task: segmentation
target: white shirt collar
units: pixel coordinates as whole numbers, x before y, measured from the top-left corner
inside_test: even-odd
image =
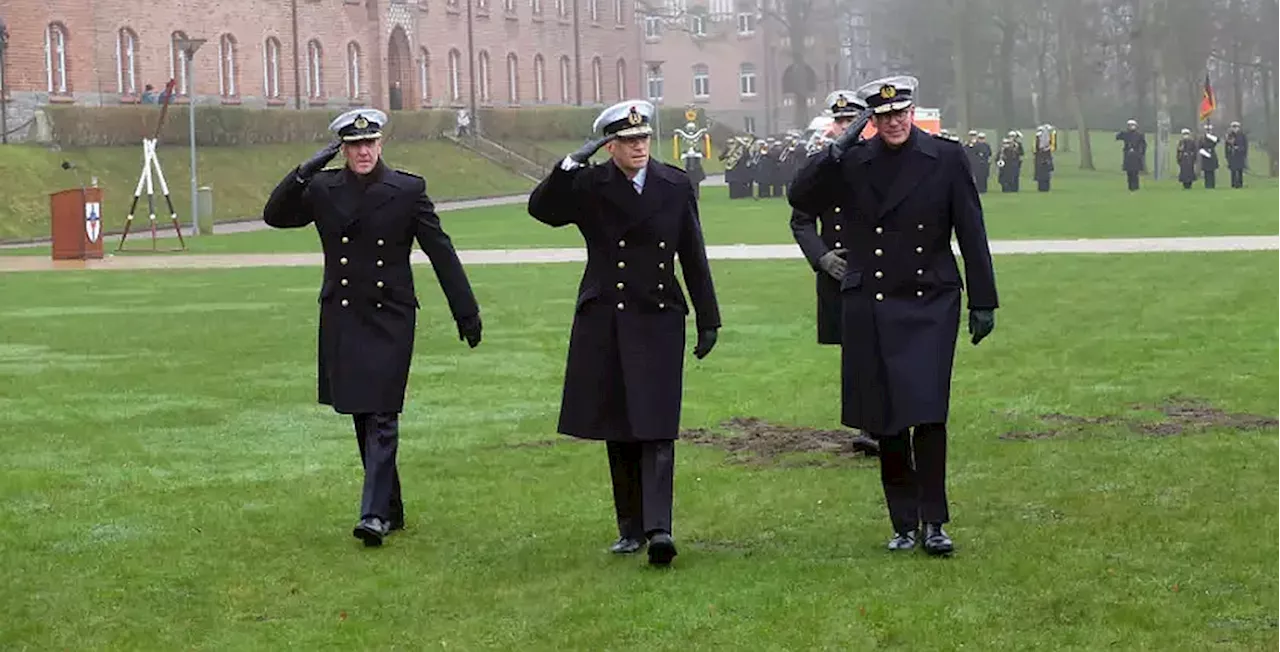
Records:
[[[644,188],[647,170],[647,165],[645,168],[641,168],[631,180],[633,186],[637,187],[641,192]]]

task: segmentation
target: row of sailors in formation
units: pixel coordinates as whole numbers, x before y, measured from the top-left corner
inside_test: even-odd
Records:
[[[794,130],[784,134],[760,138],[750,135],[731,137],[718,159],[725,162],[725,181],[729,188],[729,199],[752,197],[785,197],[787,187],[807,158],[806,143],[801,140],[801,132]]]

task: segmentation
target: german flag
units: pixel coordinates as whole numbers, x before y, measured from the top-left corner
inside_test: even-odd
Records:
[[[1216,98],[1207,73],[1206,74],[1202,96],[1199,108],[1199,118],[1201,122],[1205,121],[1216,109]]]

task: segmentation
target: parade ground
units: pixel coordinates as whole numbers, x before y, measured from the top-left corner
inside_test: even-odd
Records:
[[[0,578],[0,650],[627,650],[1263,650],[1278,645],[1277,462],[1277,182],[1250,176],[1246,189],[1184,190],[1168,180],[1130,194],[1118,173],[1063,171],[1051,191],[983,195],[1001,301],[994,333],[975,348],[961,330],[952,385],[947,478],[956,553],[950,560],[887,552],[888,526],[877,460],[853,452],[839,423],[839,349],[815,344],[813,272],[794,248],[783,198],[728,201],[723,187],[706,186],[700,208],[724,323],[716,349],[702,361],[692,358],[692,315],[676,467],[674,536],[681,553],[669,570],[605,552],[616,536],[605,447],[556,435],[562,376],[582,257],[578,233],[535,223],[519,200],[441,212],[480,302],[485,338],[475,350],[461,342],[426,258],[414,266],[421,309],[398,452],[408,527],[368,550],[349,534],[358,516],[362,474],[350,420],[315,402],[320,249],[313,228],[199,236],[184,253],[142,231],[104,262],[53,264],[40,246],[0,254]]]

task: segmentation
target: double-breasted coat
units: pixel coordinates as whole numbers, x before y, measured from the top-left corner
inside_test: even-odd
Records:
[[[1116,133],[1116,140],[1123,141],[1122,167],[1125,172],[1141,172],[1145,167],[1145,156],[1147,145],[1144,134],[1135,130],[1125,130]]]
[[[1199,156],[1198,149],[1194,140],[1190,138],[1184,138],[1179,140],[1176,152],[1176,159],[1179,165],[1179,175],[1178,179],[1180,183],[1189,184],[1193,183],[1197,179],[1196,166],[1196,161]]]
[[[538,221],[557,227],[575,224],[585,241],[588,258],[579,286],[570,338],[557,432],[579,438],[615,441],[653,441],[678,439],[687,317],[692,302],[698,331],[720,328],[720,316],[691,182],[680,169],[652,160],[647,165],[641,194],[612,161],[569,171],[557,167],[531,193],[527,211]],[[676,255],[688,290],[688,302],[675,274]]]
[[[1248,140],[1246,134],[1241,131],[1229,131],[1225,139],[1225,155],[1229,169],[1234,170],[1243,170],[1247,168]]]
[[[794,237],[801,250],[816,274],[816,298],[817,343],[837,345],[841,343],[841,297],[840,282],[820,267],[819,261],[827,252],[843,247],[843,207],[836,206],[826,212],[816,216],[793,209],[790,225]]]
[[[1219,139],[1216,135],[1210,134],[1202,134],[1199,138],[1197,143],[1199,148],[1208,154],[1208,156],[1201,155],[1200,161],[1201,169],[1206,172],[1212,172],[1217,170],[1219,166],[1219,158],[1216,149]]]
[[[315,224],[324,252],[323,280],[319,295],[320,317],[318,340],[318,401],[342,413],[401,413],[413,349],[418,301],[409,259],[415,239],[428,256],[455,321],[477,316],[479,310],[464,270],[426,192],[424,178],[392,169],[380,161],[375,171],[363,180],[347,168],[319,171],[308,184],[299,183],[292,171],[273,191],[262,213],[266,223],[274,227],[293,228]]]
[[[881,436],[923,423],[944,423],[948,415],[952,364],[958,331],[962,282],[949,240],[954,230],[964,260],[971,310],[998,308],[994,273],[979,199],[962,145],[916,129],[897,154],[904,157],[894,178],[881,197],[870,179],[891,154],[878,136],[855,146],[837,163],[829,148],[813,156],[795,179],[789,199],[794,209],[813,214],[841,207],[848,268],[842,280],[842,423]]]

